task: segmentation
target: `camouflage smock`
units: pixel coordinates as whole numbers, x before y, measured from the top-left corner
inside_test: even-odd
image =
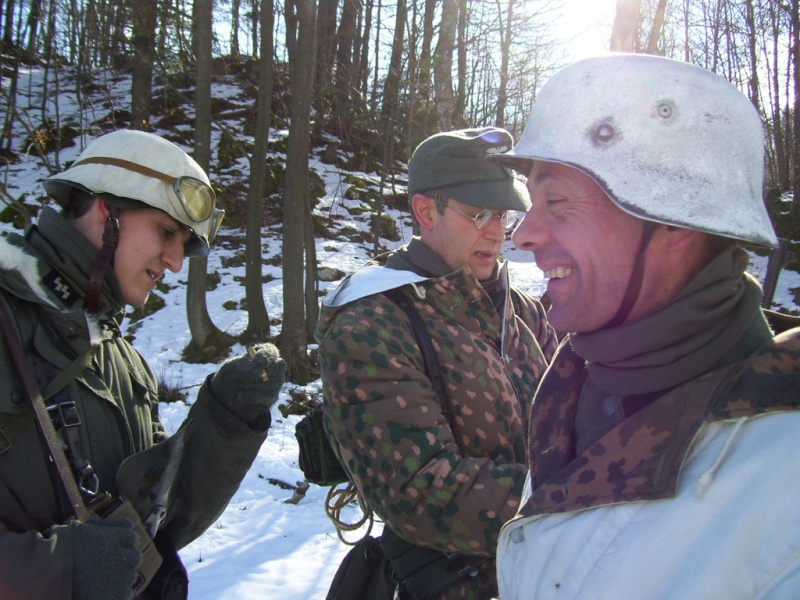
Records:
[[[78,427],[84,452],[97,473],[101,491],[115,490],[117,469],[125,458],[168,438],[158,414],[157,380],[151,367],[122,336],[118,324],[124,313],[115,276],[108,272],[97,317],[84,313],[79,290],[84,289],[95,256],[81,234],[52,210],[44,209],[32,240],[13,234],[0,241],[0,302],[13,301],[18,325],[31,348],[30,360],[40,357],[60,369],[71,363],[69,356],[80,355],[90,344],[97,345],[91,364],[66,386],[70,400],[75,401],[82,421]],[[31,417],[22,431],[8,436],[0,434],[0,598],[72,599],[73,551],[68,537],[64,543],[49,534],[50,528],[70,518],[69,506],[59,497],[43,443]],[[253,430],[224,407],[204,384],[186,419],[194,424],[179,470],[171,507],[160,531],[178,548],[184,547],[217,519],[235,492],[268,432]],[[0,343],[0,428],[4,431],[32,412],[5,343]]]
[[[797,504],[800,493],[800,461],[797,450],[800,410],[800,328],[778,336],[749,357],[686,382],[620,423],[577,457],[574,453],[574,418],[578,396],[587,376],[585,361],[574,352],[567,339],[560,347],[537,393],[532,421],[531,456],[536,481],[531,494],[529,481],[520,514],[502,529],[497,556],[501,600],[544,599],[704,598],[737,599],[800,597],[800,533]]]
[[[429,278],[373,264],[358,271],[324,300],[318,329],[326,424],[347,469],[371,508],[392,529],[408,541],[444,551],[493,556],[501,525],[517,512],[527,469],[525,441],[530,400],[558,342],[539,302],[509,287],[506,268],[500,272],[506,291],[505,314],[501,320],[491,300],[468,267],[441,278]],[[448,397],[449,422],[424,370],[423,359],[407,314],[379,292],[400,286],[422,317],[432,339]],[[444,598],[487,598],[497,592],[493,559],[482,564],[480,576],[459,583],[442,594]]]

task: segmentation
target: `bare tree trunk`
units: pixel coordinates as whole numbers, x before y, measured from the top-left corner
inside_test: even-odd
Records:
[[[307,355],[307,326],[303,286],[304,272],[304,227],[308,189],[310,114],[314,77],[316,4],[313,0],[296,0],[298,35],[294,58],[290,65],[291,82],[293,90],[290,107],[291,122],[288,135],[284,192],[283,229],[283,300],[284,312],[280,342],[281,354],[287,362],[287,379],[295,382],[308,381],[309,361]]]
[[[26,46],[26,54],[29,60],[31,60],[37,56],[38,30],[39,24],[42,17],[42,0],[32,0],[28,18],[28,40]]]
[[[455,109],[453,115],[453,125],[457,128],[462,128],[466,126],[464,115],[466,104],[467,60],[467,49],[466,32],[468,17],[468,9],[469,3],[465,0],[459,0],[459,9],[457,42],[456,46],[457,50],[457,82],[455,100]]]
[[[271,114],[273,79],[273,37],[274,9],[272,1],[267,0],[262,7],[260,28],[262,32],[260,52],[256,123],[253,154],[250,159],[250,180],[247,200],[245,264],[246,265],[245,288],[248,317],[247,336],[253,339],[262,339],[270,336],[270,323],[263,297],[262,274],[262,232],[263,200],[266,172],[266,163],[265,159],[268,146]]]
[[[439,37],[433,58],[433,65],[435,100],[439,121],[439,130],[444,131],[453,130],[453,118],[456,111],[456,103],[453,90],[452,73],[453,48],[455,40],[455,34],[458,21],[458,11],[459,5],[458,0],[443,0],[441,21],[439,31]]]
[[[351,105],[351,92],[353,85],[353,47],[356,34],[356,21],[362,6],[361,0],[344,0],[343,8],[336,38],[336,56],[335,63],[333,116],[337,126],[333,130],[341,137],[346,136],[351,130],[353,126],[353,113]]]
[[[157,9],[156,0],[139,0],[132,4],[133,38],[133,67],[131,101],[131,128],[145,130],[150,129],[150,117],[152,98],[152,80],[154,56],[154,50]]]
[[[749,97],[756,109],[760,111],[759,85],[758,68],[758,60],[757,49],[758,33],[755,20],[756,18],[752,0],[745,0],[744,4],[745,14],[745,27],[748,53],[747,54],[749,75],[748,82],[748,87]]]
[[[338,0],[319,0],[317,20],[317,43],[315,96],[314,105],[318,114],[325,115],[325,119],[319,119],[315,126],[320,128],[324,125],[324,121],[330,120],[329,114],[331,105],[330,91],[334,74],[334,58],[336,54],[336,29]]]
[[[251,40],[253,51],[253,56],[258,56],[260,23],[262,18],[261,11],[261,4],[260,0],[251,0],[251,5],[252,9],[250,17],[251,17]],[[274,6],[271,9],[274,15]],[[268,2],[272,3],[272,0],[265,0]]]
[[[664,24],[665,15],[667,0],[659,0],[647,44],[646,53],[652,54],[656,54],[658,49],[658,44]]]
[[[509,0],[506,12],[505,28],[500,30],[501,40],[501,50],[500,83],[498,91],[497,112],[496,110],[495,125],[498,127],[504,127],[504,117],[507,104],[507,88],[508,84],[510,51],[512,35],[512,19],[514,8],[515,0]]]
[[[4,46],[9,49],[15,44],[13,26],[14,18],[15,0],[5,0],[4,4],[5,4],[3,11],[4,19],[2,34],[2,41]]]
[[[359,107],[366,110],[366,99],[368,94],[370,41],[372,24],[372,12],[374,4],[374,0],[366,0],[363,15],[364,15],[361,35],[358,46],[358,57],[354,75],[358,91]]]
[[[639,21],[641,10],[641,0],[617,0],[615,17],[610,44],[610,51],[631,52],[635,52],[638,48],[638,41]]]
[[[305,263],[305,279],[304,296],[306,316],[306,342],[312,344],[315,340],[314,335],[319,315],[319,288],[314,226],[313,226],[311,205],[307,193],[305,207],[304,238],[306,258]]]
[[[212,34],[212,0],[195,0],[193,17],[194,23],[194,40],[196,67],[194,159],[208,173],[210,160],[211,106],[211,56]],[[187,288],[187,315],[192,340],[186,358],[191,359],[195,358],[200,359],[216,355],[220,349],[220,338],[222,334],[213,323],[208,313],[206,301],[207,275],[207,258],[198,256],[189,259],[189,274]]]
[[[417,113],[421,118],[416,121],[417,125],[416,130],[409,132],[407,155],[409,156],[418,143],[432,133],[430,120],[432,103],[431,99],[432,80],[431,76],[432,66],[432,45],[434,33],[434,27],[433,23],[436,5],[436,0],[425,0],[421,44],[418,66],[418,74]]]
[[[239,15],[241,8],[241,0],[231,0],[231,31],[230,44],[231,42],[230,53],[231,57],[236,58],[240,55],[239,44],[239,34],[240,24]]]
[[[781,63],[779,41],[781,34],[779,9],[774,3],[770,3],[770,14],[772,21],[772,31],[773,41],[772,50],[773,96],[772,101],[774,118],[776,167],[777,176],[776,183],[782,191],[788,190],[790,186],[790,167],[788,159],[786,146],[787,138],[782,116],[783,110],[781,103],[781,90],[779,74]],[[787,72],[791,72],[790,63],[787,67]]]
[[[384,88],[384,95],[381,114],[381,119],[384,124],[390,119],[395,118],[398,98],[400,90],[400,82],[402,71],[402,61],[404,50],[404,40],[407,17],[407,5],[406,0],[398,0],[392,49],[387,77]]]
[[[793,129],[793,197],[791,215],[794,231],[800,231],[800,6],[800,0],[791,0],[791,32],[792,42],[790,48],[792,57],[794,94]]]
[[[296,52],[298,29],[298,24],[297,5],[302,0],[285,0],[284,5],[284,16],[286,29],[285,38],[285,45],[290,65],[294,60]]]

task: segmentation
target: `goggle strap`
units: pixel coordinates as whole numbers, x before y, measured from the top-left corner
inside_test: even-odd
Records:
[[[111,157],[87,157],[73,163],[72,167],[84,164],[101,164],[115,166],[147,176],[161,180],[171,184],[175,182],[177,178],[128,160]]]

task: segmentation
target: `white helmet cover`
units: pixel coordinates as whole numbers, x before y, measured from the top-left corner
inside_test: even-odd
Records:
[[[517,145],[508,153],[494,158],[528,174],[533,160],[562,163],[577,168],[591,177],[621,209],[639,218],[775,247],[778,242],[763,201],[764,137],[760,115],[748,99],[724,78],[691,64],[651,55],[615,53],[581,60],[561,70],[548,80],[535,100],[527,125]]]
[[[131,163],[174,178],[189,177],[199,180],[210,187],[210,181],[206,173],[189,155],[176,145],[156,135],[136,130],[118,130],[99,137],[89,144],[71,167],[46,179],[43,185],[48,194],[61,204],[65,202],[71,187],[79,187],[98,195],[109,194],[120,199],[131,199],[162,210],[187,227],[202,241],[201,254],[207,254],[209,238],[212,234],[214,211],[208,219],[198,222],[190,219],[172,185],[163,179],[147,175],[122,166],[100,162],[77,164],[87,159],[109,159]]]

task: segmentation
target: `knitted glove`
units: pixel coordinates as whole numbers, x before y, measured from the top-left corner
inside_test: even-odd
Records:
[[[67,536],[72,537],[73,553],[73,597],[83,600],[107,600],[111,598],[125,600],[133,598],[132,588],[137,576],[137,567],[141,564],[142,557],[138,547],[138,540],[130,521],[126,519],[114,519],[106,521],[94,518],[84,523],[73,521],[68,525],[56,527],[52,530],[60,537]]]
[[[268,412],[277,399],[280,389],[284,382],[286,366],[277,349],[273,344],[264,343],[252,347],[246,352],[224,362],[209,383],[209,389],[216,398],[237,417],[248,423],[256,422],[260,416]]]

